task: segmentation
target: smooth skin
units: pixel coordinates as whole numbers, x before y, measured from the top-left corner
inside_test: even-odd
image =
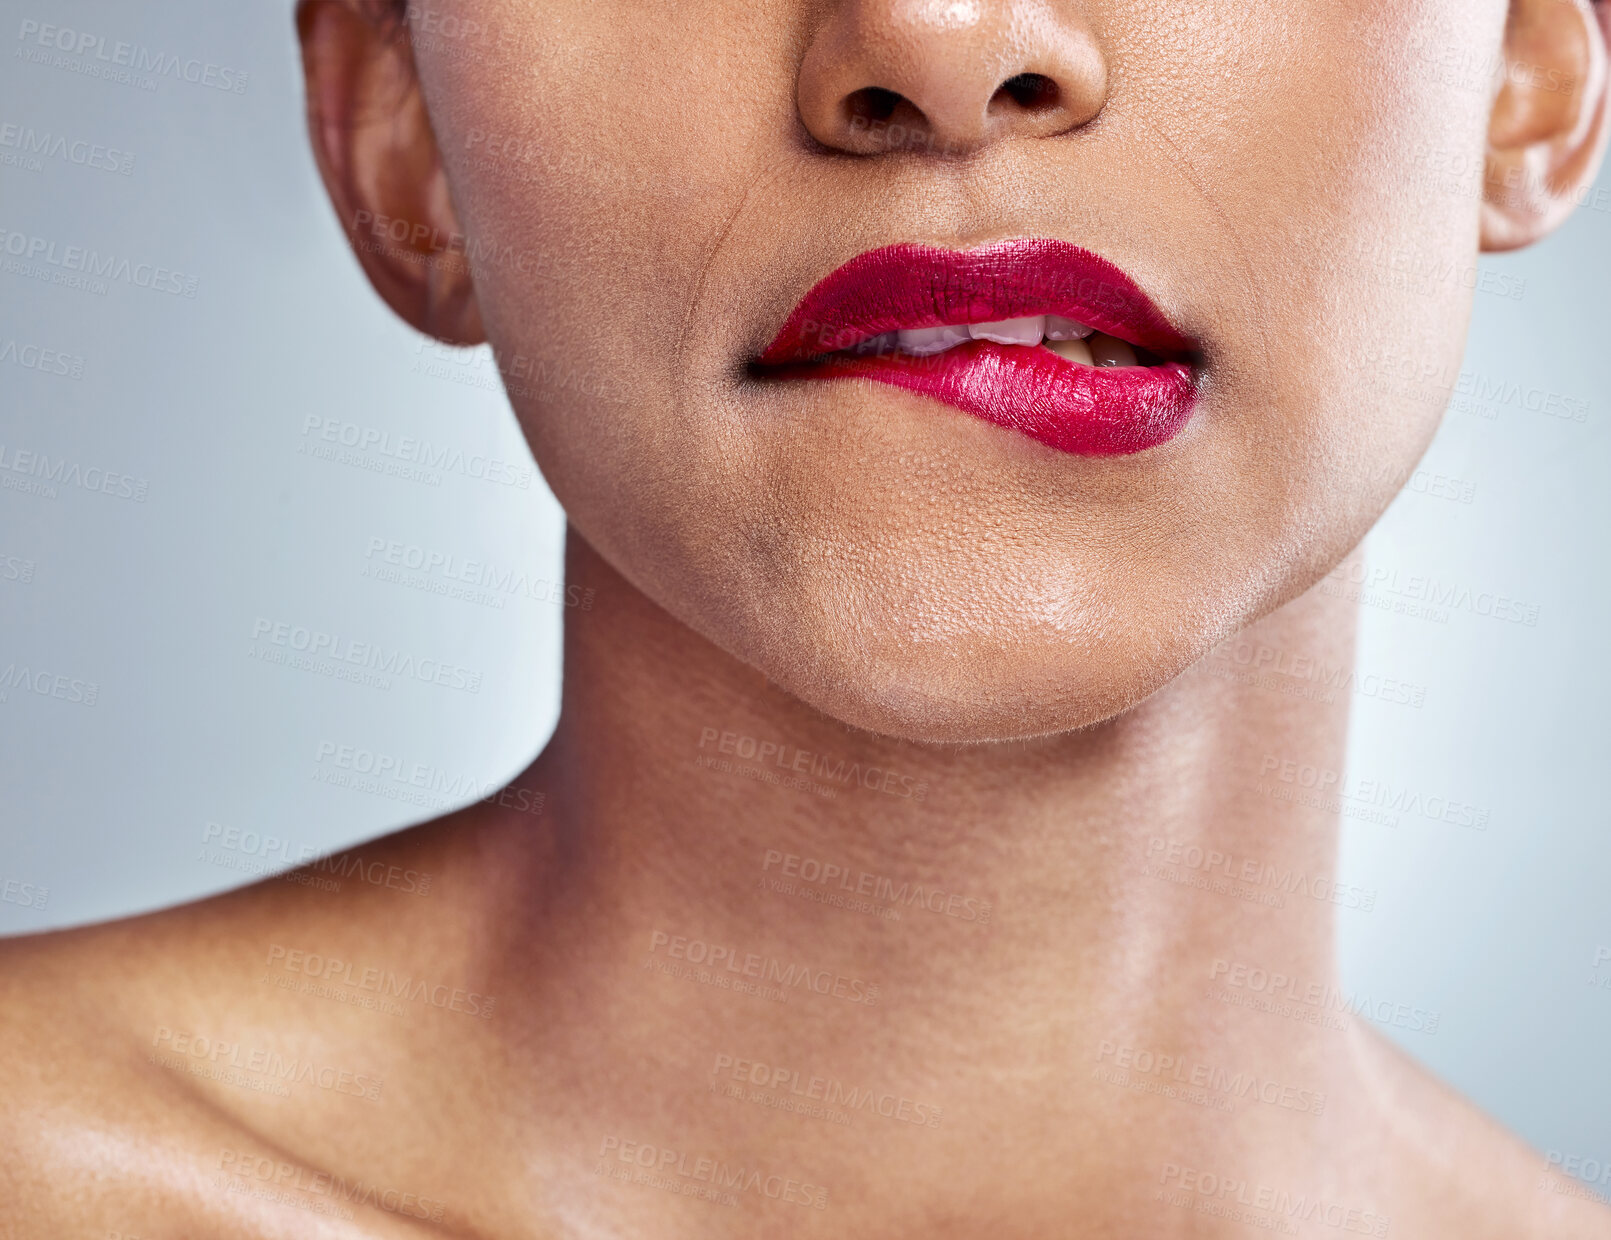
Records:
[[[1408,355],[1437,375],[1458,369],[1478,251],[1526,246],[1556,228],[1596,171],[1606,135],[1606,9],[1571,0],[821,0],[446,1],[402,15],[360,0],[304,0],[298,9],[314,154],[357,257],[382,298],[422,332],[526,360],[511,403],[570,522],[568,581],[597,593],[567,624],[562,715],[553,741],[507,796],[355,849],[363,877],[291,875],[159,914],[0,944],[0,1235],[161,1237],[1218,1237],[1273,1230],[1460,1240],[1611,1237],[1611,1215],[1396,1051],[1361,1017],[1335,1013],[1334,904],[1306,893],[1270,903],[1159,875],[1174,844],[1314,876],[1336,873],[1336,805],[1281,798],[1283,766],[1342,769],[1348,703],[1272,692],[1205,654],[1229,638],[1335,666],[1351,661],[1355,604],[1325,584],[1416,466],[1447,395],[1382,381],[1383,360]],[[1129,458],[1074,458],[888,386],[764,382],[746,368],[813,281],[860,251],[903,239],[963,247],[1014,236],[1063,237],[1118,262],[1203,349],[1202,404],[1177,440]],[[772,1099],[818,1075],[890,1102],[836,1119],[772,1106],[737,1064],[765,1064]],[[834,902],[810,863],[865,875],[899,919]],[[763,1173],[724,1202],[700,1197],[702,1157]],[[688,939],[758,965],[685,977]],[[1025,103],[999,87],[1025,72],[1056,86]],[[871,86],[901,97],[883,123],[857,104]],[[761,994],[768,967],[819,981]],[[277,1092],[273,1066],[318,1068]],[[1239,1072],[1262,1082],[1253,1096],[1221,1087]],[[901,883],[946,897],[900,904]]]

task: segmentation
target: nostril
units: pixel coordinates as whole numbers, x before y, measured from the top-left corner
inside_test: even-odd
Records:
[[[864,153],[933,148],[933,134],[925,114],[907,97],[885,88],[867,87],[849,93],[842,102],[849,130],[857,149]]]
[[[996,92],[996,99],[1005,95],[1021,108],[1031,112],[1045,111],[1056,107],[1060,100],[1060,92],[1056,82],[1052,78],[1036,73],[1021,73],[1004,81]]]
[[[905,100],[900,94],[883,88],[867,87],[852,92],[845,100],[845,106],[850,120],[854,123],[880,122],[887,121],[892,117],[898,105]]]

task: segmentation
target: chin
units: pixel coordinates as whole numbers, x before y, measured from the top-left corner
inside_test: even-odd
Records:
[[[1020,625],[1013,631],[925,636],[921,641],[894,630],[876,634],[858,625],[832,632],[774,634],[761,650],[746,655],[773,683],[821,713],[851,728],[902,741],[933,744],[964,745],[1032,740],[1094,726],[1133,707],[1180,674],[1207,651],[1212,639],[1208,634],[1181,634],[1164,649],[1146,633],[1125,641],[1110,630],[1099,636],[1066,631],[1049,633]]]

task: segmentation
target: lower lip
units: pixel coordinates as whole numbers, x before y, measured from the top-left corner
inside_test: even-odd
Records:
[[[878,355],[838,354],[773,371],[776,377],[794,379],[864,378],[919,393],[1065,452],[1096,456],[1133,454],[1162,444],[1173,438],[1189,420],[1195,404],[1196,388],[1193,368],[1178,362],[1142,367],[1091,367],[1069,362],[1045,348],[974,341],[925,358],[898,353]]]

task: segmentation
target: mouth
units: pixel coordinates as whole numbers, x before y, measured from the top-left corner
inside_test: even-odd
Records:
[[[1195,343],[1175,329],[1133,281],[1108,261],[1066,241],[1023,238],[965,251],[902,243],[863,253],[828,275],[809,291],[751,368],[758,377],[779,382],[863,378],[916,392],[1063,451],[1084,455],[1119,455],[1142,451],[1172,439],[1189,420],[1196,401]]]

